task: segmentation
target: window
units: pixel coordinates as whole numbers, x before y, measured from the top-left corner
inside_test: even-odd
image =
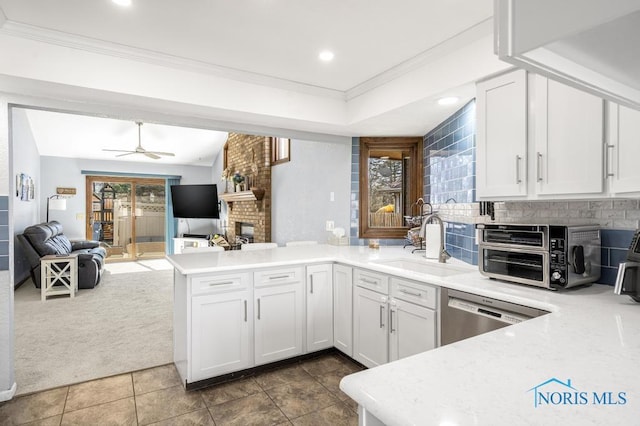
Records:
[[[404,217],[415,215],[411,207],[421,195],[422,171],[422,137],[394,137],[384,138],[362,137],[360,141],[360,162],[359,166],[360,194],[359,238],[405,238],[409,228]]]
[[[271,149],[272,155],[271,164],[274,165],[290,161],[290,138],[271,137]]]

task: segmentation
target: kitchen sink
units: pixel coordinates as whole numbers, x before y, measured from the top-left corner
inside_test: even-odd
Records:
[[[389,260],[380,260],[373,262],[379,265],[397,269],[405,270],[443,277],[453,276],[472,272],[474,270],[467,268],[463,268],[449,264],[431,263],[426,261],[422,261],[406,259],[391,259]]]

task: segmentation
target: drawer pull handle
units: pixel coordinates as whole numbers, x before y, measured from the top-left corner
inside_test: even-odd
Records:
[[[257,319],[260,320],[261,314],[261,309],[260,300],[258,297],[257,302]]]
[[[279,279],[283,279],[290,278],[290,275],[281,275],[277,276],[269,276],[269,279],[272,280]]]
[[[522,179],[520,177],[520,165],[522,158],[520,155],[516,155],[516,184],[518,184],[522,183]]]
[[[377,282],[377,281],[368,280],[363,278],[360,278],[360,281],[364,283],[375,285],[379,284]]]
[[[384,305],[380,305],[380,328],[383,328],[384,326],[383,320],[384,310]]]
[[[232,281],[227,281],[225,282],[209,282],[208,284],[209,286],[226,285],[230,285],[235,283]]]
[[[413,292],[403,289],[398,290],[402,293],[413,296],[418,297],[422,297],[422,293],[417,292]]]
[[[247,300],[244,300],[244,321],[246,322],[248,321],[247,312]]]
[[[312,295],[314,291],[313,290],[313,275],[310,275],[310,292]]]

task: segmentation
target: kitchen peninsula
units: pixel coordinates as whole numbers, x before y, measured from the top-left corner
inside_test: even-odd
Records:
[[[554,292],[496,281],[481,277],[476,268],[458,262],[441,265],[399,248],[385,247],[375,250],[360,246],[340,247],[321,245],[249,252],[204,253],[168,256],[175,269],[174,329],[175,361],[184,382],[189,375],[187,357],[193,349],[194,334],[181,329],[193,313],[189,299],[217,285],[201,278],[220,278],[220,285],[232,285],[233,278],[238,276],[238,289],[246,292],[233,303],[240,310],[239,323],[246,318],[257,318],[258,310],[268,306],[245,306],[244,300],[255,301],[260,284],[251,280],[271,271],[308,269],[320,265],[351,268],[422,284],[425,289],[450,288],[549,311],[549,314],[469,339],[411,356],[354,374],[343,379],[340,388],[359,404],[361,418],[372,424],[405,425],[416,424],[425,425],[604,424],[637,424],[637,414],[640,407],[640,365],[637,361],[640,351],[640,307],[627,298],[614,295],[612,287],[600,285],[560,292]],[[254,365],[254,341],[247,337],[249,365]],[[308,335],[302,351],[309,350],[309,327],[292,332]],[[303,297],[290,296],[289,300],[309,309]],[[305,278],[277,273],[279,279],[296,281]],[[226,319],[228,330],[233,329],[233,321]],[[337,331],[341,324],[333,323]],[[326,345],[341,347],[332,342]],[[207,349],[215,348],[215,341]]]

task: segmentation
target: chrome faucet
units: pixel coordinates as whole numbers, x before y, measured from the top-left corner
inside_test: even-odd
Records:
[[[437,214],[433,213],[424,218],[426,224],[430,221],[435,220],[438,222],[440,229],[440,244],[438,260],[439,263],[446,263],[446,260],[452,256],[445,250],[445,239],[444,224],[441,218]]]

